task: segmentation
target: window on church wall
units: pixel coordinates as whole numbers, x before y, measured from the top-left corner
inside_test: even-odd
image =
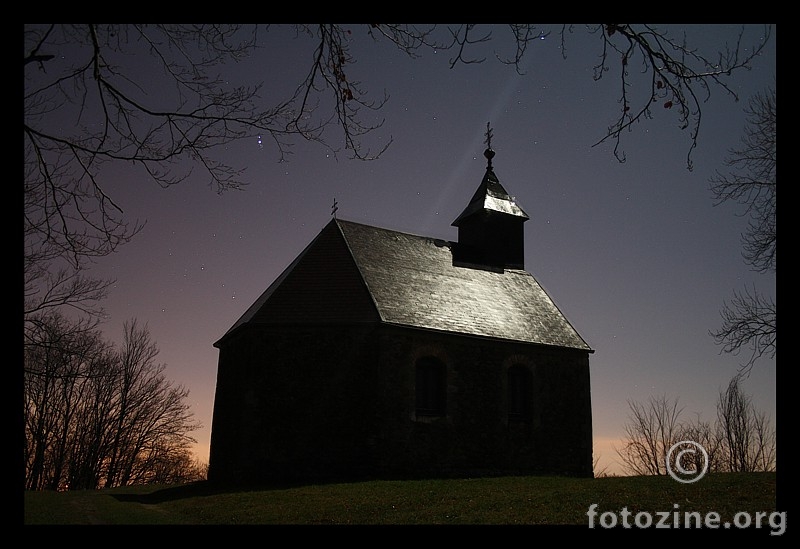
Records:
[[[519,420],[521,421],[530,419],[532,383],[532,377],[530,371],[525,366],[519,365],[514,365],[509,368],[507,372],[508,402],[508,416],[510,420]]]
[[[416,401],[416,416],[444,416],[446,409],[446,369],[444,364],[439,360],[433,357],[423,357],[416,362],[416,385],[415,389]]]

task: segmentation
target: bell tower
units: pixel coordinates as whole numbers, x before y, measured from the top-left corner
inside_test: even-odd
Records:
[[[451,225],[458,228],[458,241],[454,249],[454,264],[494,270],[513,269],[524,269],[524,222],[530,218],[508,193],[494,173],[492,163],[495,153],[491,147],[492,130],[487,122],[486,140],[487,148],[484,152],[487,162],[486,172],[478,188],[467,206]]]

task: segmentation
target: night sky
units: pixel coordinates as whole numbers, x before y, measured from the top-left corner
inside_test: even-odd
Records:
[[[531,218],[525,225],[525,268],[534,275],[594,352],[590,357],[595,453],[599,468],[619,472],[617,452],[629,412],[628,403],[662,395],[679,400],[685,420],[714,420],[716,400],[745,358],[723,354],[708,332],[719,327],[722,303],[749,286],[775,297],[775,276],[754,273],[741,257],[741,235],[748,222],[736,204],[713,205],[708,179],[723,167],[728,150],[741,144],[747,100],[773,83],[776,75],[775,28],[766,53],[749,70],[736,73],[728,82],[741,98],[738,103],[717,88],[703,108],[703,118],[691,172],[685,164],[691,143],[688,131],[679,129],[676,113],[662,108],[623,136],[625,164],[614,158],[612,142],[596,145],[619,111],[620,79],[611,72],[595,83],[592,68],[599,53],[596,39],[579,30],[570,37],[564,60],[557,35],[544,38],[526,53],[523,75],[492,59],[494,44],[489,44],[487,62],[449,69],[450,52],[427,52],[421,59],[409,59],[386,44],[371,45],[364,26],[353,26],[354,76],[379,99],[386,90],[390,100],[374,119],[386,123],[366,141],[377,150],[391,138],[392,146],[377,160],[366,162],[335,156],[315,143],[296,142],[288,162],[280,162],[271,141],[255,136],[219,151],[231,165],[246,168],[246,189],[218,194],[198,177],[164,190],[123,165],[106,174],[107,192],[124,208],[126,219],[147,221],[144,231],[119,251],[97,262],[92,275],[117,279],[104,306],[110,318],[102,325],[108,339],[121,342],[123,321],[133,318],[147,324],[169,379],[190,389],[189,403],[204,428],[196,433],[198,458],[208,460],[218,354],[213,345],[330,220],[334,199],[339,218],[436,238],[458,240],[452,222],[465,207],[485,173],[485,127],[491,122],[494,172]],[[313,44],[271,31],[268,47],[230,73],[245,81],[265,80],[265,102],[297,84],[309,66]],[[774,358],[760,361],[742,386],[756,406],[776,420],[776,371]],[[737,37],[738,25],[704,25],[687,28],[690,43],[712,53]],[[759,38],[761,25],[751,25],[745,43]],[[340,135],[332,130],[326,137],[336,146]]]

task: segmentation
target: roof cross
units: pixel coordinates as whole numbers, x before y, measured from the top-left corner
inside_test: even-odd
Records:
[[[492,170],[492,159],[495,154],[491,146],[492,135],[493,136],[491,127],[489,122],[487,122],[487,126],[485,142],[488,148],[484,152],[484,156],[486,157],[488,162],[487,167],[488,170]]]
[[[487,148],[491,150],[492,130],[490,127],[490,123],[488,122],[487,122],[487,126],[485,142],[487,146]]]

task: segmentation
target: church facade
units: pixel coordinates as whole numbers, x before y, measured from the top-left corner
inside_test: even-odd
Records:
[[[446,477],[541,474],[589,477],[593,474],[589,356],[593,352],[524,265],[524,224],[529,217],[501,185],[492,168],[493,150],[487,149],[488,168],[476,192],[454,224],[458,229],[458,240],[453,242],[332,218],[316,237],[215,345],[219,350],[208,480],[235,483],[324,481],[342,479]]]

